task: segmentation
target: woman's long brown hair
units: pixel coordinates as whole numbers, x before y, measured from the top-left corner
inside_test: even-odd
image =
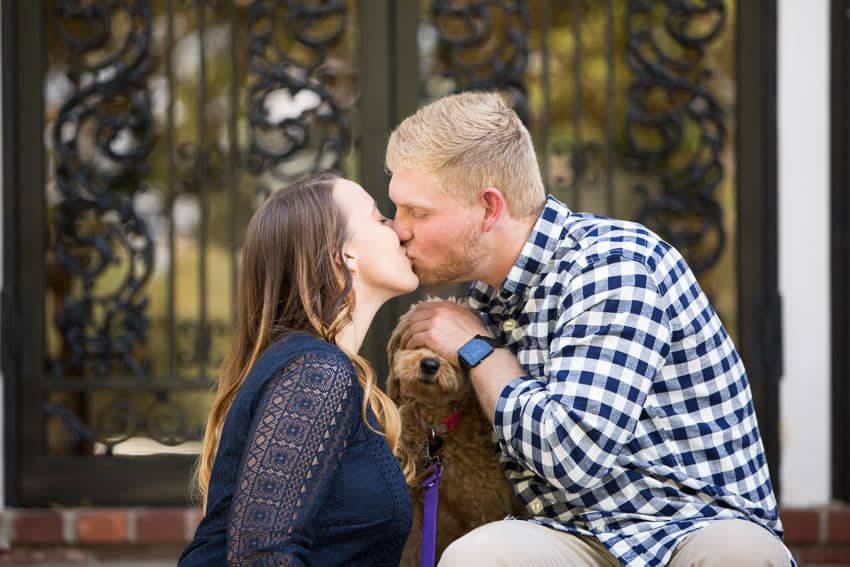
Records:
[[[342,262],[344,245],[347,240],[347,223],[343,213],[333,200],[332,191],[338,175],[322,174],[301,181],[273,193],[255,213],[249,224],[242,252],[237,305],[237,320],[228,354],[224,361],[207,425],[197,472],[198,487],[206,510],[208,487],[224,421],[233,400],[259,356],[268,346],[287,333],[306,332],[336,345],[340,330],[351,321],[354,304],[351,275]],[[354,365],[364,391],[363,416],[365,421],[367,408],[371,407],[393,452],[398,454],[401,423],[397,406],[376,384],[374,372],[362,356],[343,350]],[[405,457],[401,457],[406,475],[413,473]]]

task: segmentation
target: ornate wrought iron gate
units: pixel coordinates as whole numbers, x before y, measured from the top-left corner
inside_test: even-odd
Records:
[[[208,390],[222,356],[231,322],[241,232],[254,207],[269,191],[307,172],[336,168],[361,181],[389,213],[383,164],[384,141],[394,125],[424,102],[464,89],[498,89],[508,96],[534,135],[549,188],[573,208],[638,219],[659,231],[686,254],[742,348],[754,384],[761,423],[776,477],[776,397],[779,368],[764,361],[779,359],[773,332],[777,312],[775,264],[736,263],[741,253],[775,259],[773,149],[760,138],[772,122],[770,112],[741,113],[775,94],[743,70],[771,68],[772,16],[758,3],[621,0],[402,0],[43,0],[25,4],[4,0],[4,368],[9,432],[7,499],[18,505],[183,503],[209,399]],[[382,344],[408,298],[385,307],[369,336],[365,353],[381,366]],[[757,179],[764,194],[734,192]],[[731,132],[746,121],[736,144]],[[743,45],[758,48],[745,58]]]

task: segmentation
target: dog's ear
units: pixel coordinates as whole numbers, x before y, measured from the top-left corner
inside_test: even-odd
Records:
[[[394,402],[399,403],[400,399],[400,385],[399,381],[391,367],[390,367],[387,378],[386,385],[386,393]]]
[[[387,345],[388,374],[386,384],[387,393],[394,401],[398,402],[400,394],[400,386],[399,381],[393,370],[393,365],[395,354],[398,350],[400,346],[400,334],[398,325],[391,335]]]

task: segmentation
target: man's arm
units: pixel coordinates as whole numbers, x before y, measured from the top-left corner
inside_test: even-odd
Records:
[[[561,297],[562,310],[549,345],[549,357],[545,377],[514,382],[506,386],[497,402],[494,423],[502,451],[554,485],[572,493],[595,489],[614,465],[624,446],[631,441],[655,377],[664,365],[670,348],[671,332],[663,300],[642,263],[614,256],[587,268],[569,281]]]
[[[521,367],[516,357],[507,348],[496,348],[495,351],[470,371],[472,383],[484,413],[493,424],[495,418],[496,410],[499,399],[506,386],[517,378],[525,376],[525,372]]]

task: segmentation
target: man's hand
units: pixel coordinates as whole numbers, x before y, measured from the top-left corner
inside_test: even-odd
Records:
[[[400,319],[400,343],[402,348],[416,348],[424,346],[437,353],[447,360],[457,363],[457,353],[460,348],[477,334],[491,336],[478,314],[450,301],[429,301],[417,305]],[[515,378],[523,376],[524,372],[513,354],[507,348],[498,348],[480,364],[471,370],[470,375],[477,396],[485,414],[492,424],[499,396],[505,385]]]
[[[407,349],[427,347],[447,360],[457,363],[457,352],[463,345],[477,334],[490,335],[478,314],[451,301],[428,301],[417,305],[400,319],[400,346]]]

